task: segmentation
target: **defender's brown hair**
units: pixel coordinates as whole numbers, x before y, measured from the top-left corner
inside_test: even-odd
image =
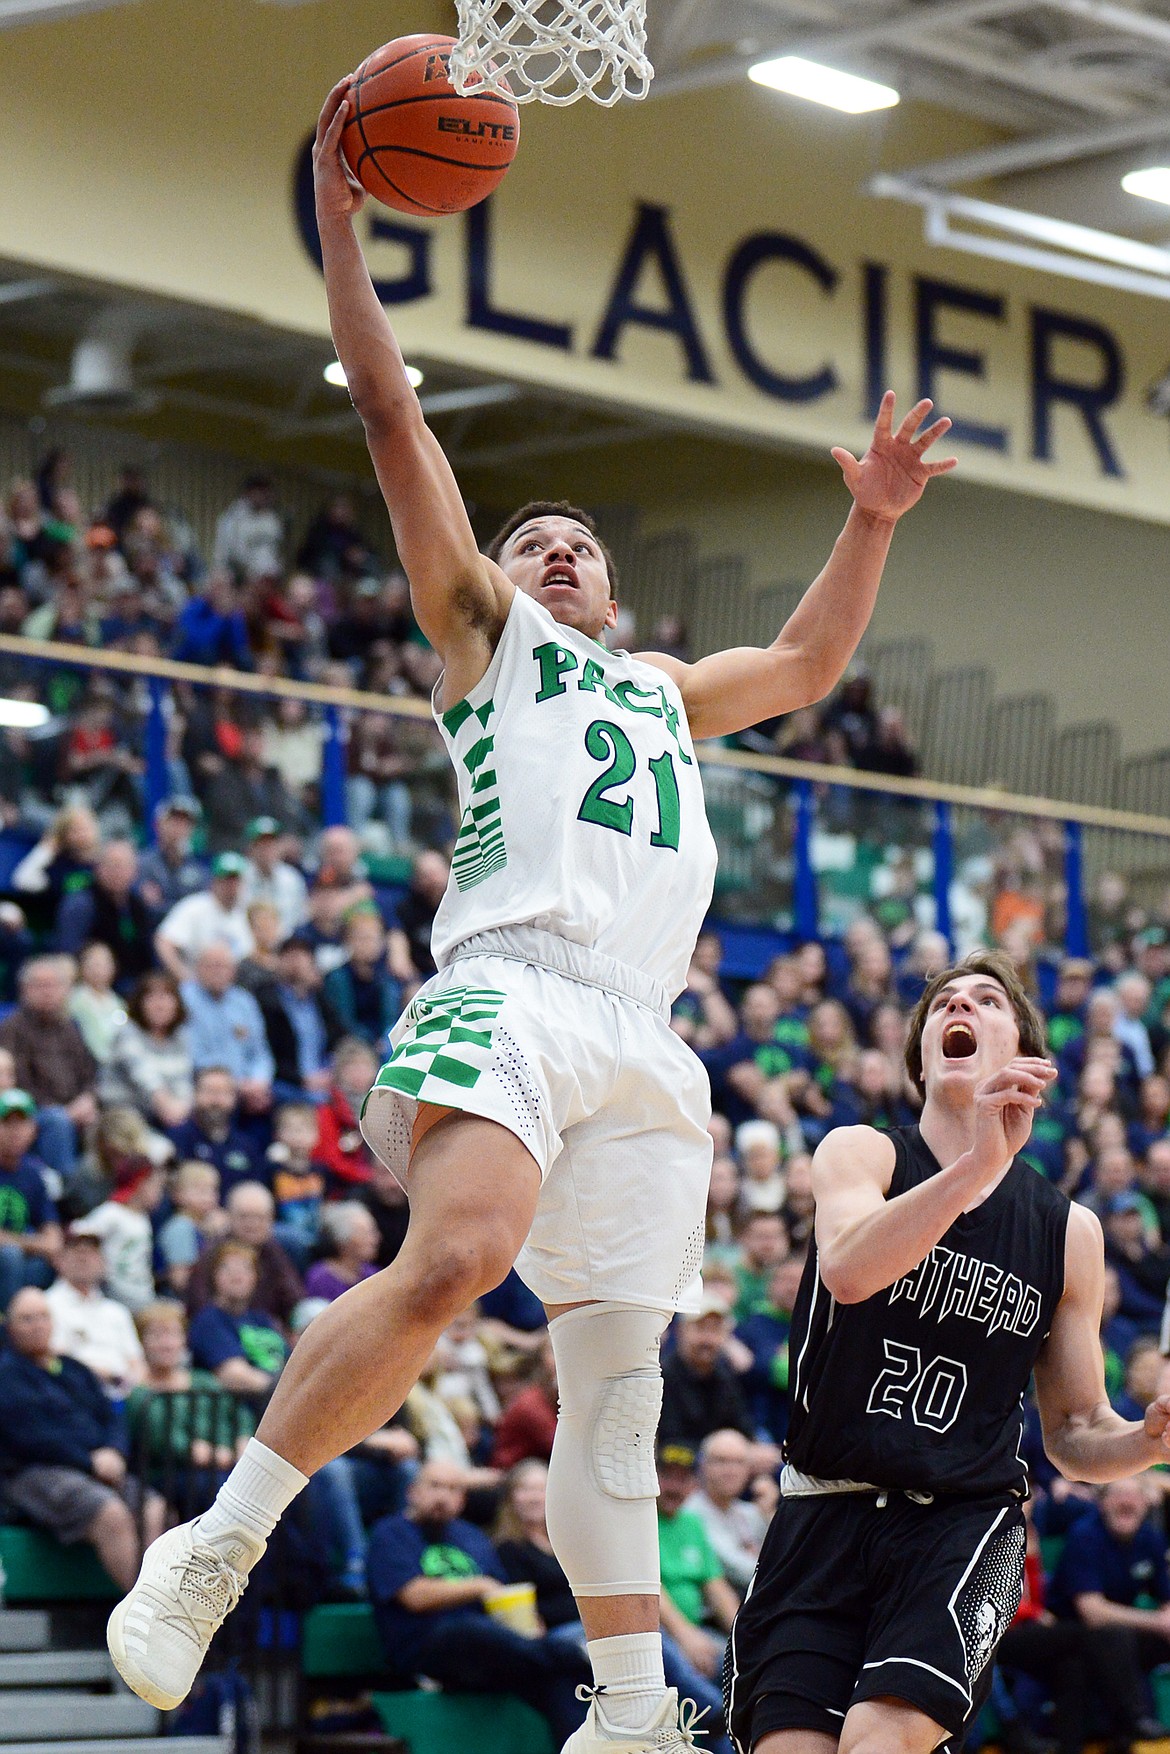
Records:
[[[925,1023],[935,997],[951,980],[964,975],[982,975],[994,980],[1002,987],[1010,1003],[1018,1025],[1021,1056],[1042,1057],[1046,1051],[1045,1025],[1041,1014],[1029,996],[1010,957],[1003,950],[981,950],[971,952],[959,962],[941,971],[930,979],[912,1015],[905,1051],[905,1064],[912,1083],[919,1089],[924,1089],[921,1046]]]
[[[616,566],[611,551],[598,533],[595,521],[589,513],[567,501],[536,500],[528,502],[511,515],[492,538],[485,551],[488,557],[496,561],[510,537],[531,519],[553,516],[569,518],[581,524],[595,540],[605,561],[612,596],[616,596],[617,584]]]

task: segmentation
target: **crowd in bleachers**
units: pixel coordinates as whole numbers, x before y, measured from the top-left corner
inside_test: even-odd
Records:
[[[230,1465],[300,1334],[325,1304],[394,1258],[406,1230],[405,1194],[363,1143],[357,1120],[395,1018],[432,967],[428,933],[447,878],[451,798],[434,732],[361,717],[349,727],[348,826],[319,827],[320,724],[298,702],[259,707],[214,689],[181,694],[172,727],[172,788],[146,834],[142,814],[144,699],[78,671],[33,672],[2,654],[0,689],[49,700],[54,736],[0,733],[0,806],[9,835],[25,834],[0,901],[0,1294],[9,1314],[0,1363],[0,1468],[7,1513],[95,1546],[119,1583],[135,1575],[140,1541],[169,1513],[203,1502]],[[949,948],[932,926],[928,892],[893,849],[886,878],[838,941],[792,944],[749,978],[728,979],[718,928],[701,938],[673,1024],[708,1066],[716,1110],[702,1305],[668,1334],[658,1472],[669,1679],[717,1712],[721,1647],[772,1513],[788,1408],[788,1328],[812,1225],[811,1152],[833,1126],[909,1124],[920,1106],[902,1059],[909,1010]],[[315,1592],[372,1601],[393,1669],[468,1687],[491,1665],[563,1730],[584,1665],[580,1624],[544,1531],[543,1480],[555,1423],[556,1381],[541,1308],[514,1275],[445,1333],[405,1406],[380,1433],[317,1476],[301,1510]],[[0,630],[425,695],[437,671],[398,577],[384,575],[341,498],[326,507],[290,561],[270,484],[255,477],[220,520],[209,570],[177,517],[164,517],[133,470],[99,514],[85,516],[59,454],[11,494],[0,524]],[[1090,959],[1060,958],[1063,900],[1058,846],[1042,831],[962,847],[952,910],[961,947],[984,941],[1008,948],[1044,1007],[1059,1080],[1027,1150],[1034,1167],[1101,1215],[1107,1254],[1103,1355],[1113,1404],[1133,1417],[1164,1382],[1159,1340],[1170,1272],[1170,932],[1160,912],[1138,906],[1119,877],[1102,881]],[[1152,1713],[1144,1676],[1170,1657],[1164,1475],[1095,1493],[1053,1477],[1030,1420],[1036,1547],[998,1707],[1006,1740],[1033,1754],[1039,1701],[1053,1693],[1061,1754],[1079,1749],[1093,1717],[1069,1699],[1095,1663],[1114,1679],[1092,1706],[1122,1740]],[[752,733],[756,746],[893,773],[914,771],[901,723],[875,708],[861,678],[825,708]],[[420,1534],[440,1522],[463,1593],[436,1603],[411,1590]],[[538,1614],[526,1652],[489,1609],[505,1580],[536,1583]],[[409,857],[409,883],[391,892],[370,879],[380,852]],[[1040,1559],[1064,1539],[1064,1556],[1046,1583]]]

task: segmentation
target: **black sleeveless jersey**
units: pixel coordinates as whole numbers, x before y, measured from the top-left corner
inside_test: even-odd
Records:
[[[921,1265],[884,1290],[857,1304],[838,1305],[820,1279],[814,1241],[800,1286],[790,1332],[790,1422],[784,1456],[794,1467],[810,1475],[920,1491],[963,1494],[1026,1493],[1028,1477],[1019,1451],[1023,1430],[1022,1399],[1063,1291],[1068,1199],[1018,1157],[990,1196],[977,1208],[958,1217]],[[939,1164],[914,1126],[889,1132],[897,1153],[888,1199],[939,1173]]]

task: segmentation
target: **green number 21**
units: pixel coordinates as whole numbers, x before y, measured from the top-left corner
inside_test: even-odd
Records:
[[[585,735],[585,747],[591,758],[609,764],[586,791],[577,818],[628,835],[632,832],[634,804],[631,796],[619,800],[606,795],[628,784],[636,771],[637,759],[633,746],[623,730],[611,721],[597,720],[590,725]],[[680,805],[677,781],[671,754],[667,752],[647,762],[655,782],[658,808],[658,827],[650,836],[651,846],[679,850]]]

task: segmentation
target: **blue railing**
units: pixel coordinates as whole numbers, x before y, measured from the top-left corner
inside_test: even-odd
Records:
[[[1018,883],[1017,912],[1043,914],[1042,935],[1051,948],[1082,956],[1094,946],[1094,887],[1106,870],[1117,870],[1138,901],[1170,886],[1170,819],[1001,792],[836,769],[707,744],[698,749],[722,862],[715,910],[723,919],[777,930],[801,940],[838,934],[861,909],[936,927],[952,944],[977,935],[980,906],[1001,907],[1004,881]],[[0,654],[29,662],[31,679],[45,667],[123,676],[148,692],[142,734],[141,812],[149,834],[155,805],[174,788],[169,736],[174,701],[207,689],[227,690],[241,697],[305,701],[320,719],[320,758],[314,814],[322,827],[347,821],[354,801],[347,747],[357,715],[372,714],[415,725],[411,736],[434,739],[427,702],[415,698],[377,695],[354,690],[0,635]],[[443,769],[437,740],[428,751],[430,773]]]

